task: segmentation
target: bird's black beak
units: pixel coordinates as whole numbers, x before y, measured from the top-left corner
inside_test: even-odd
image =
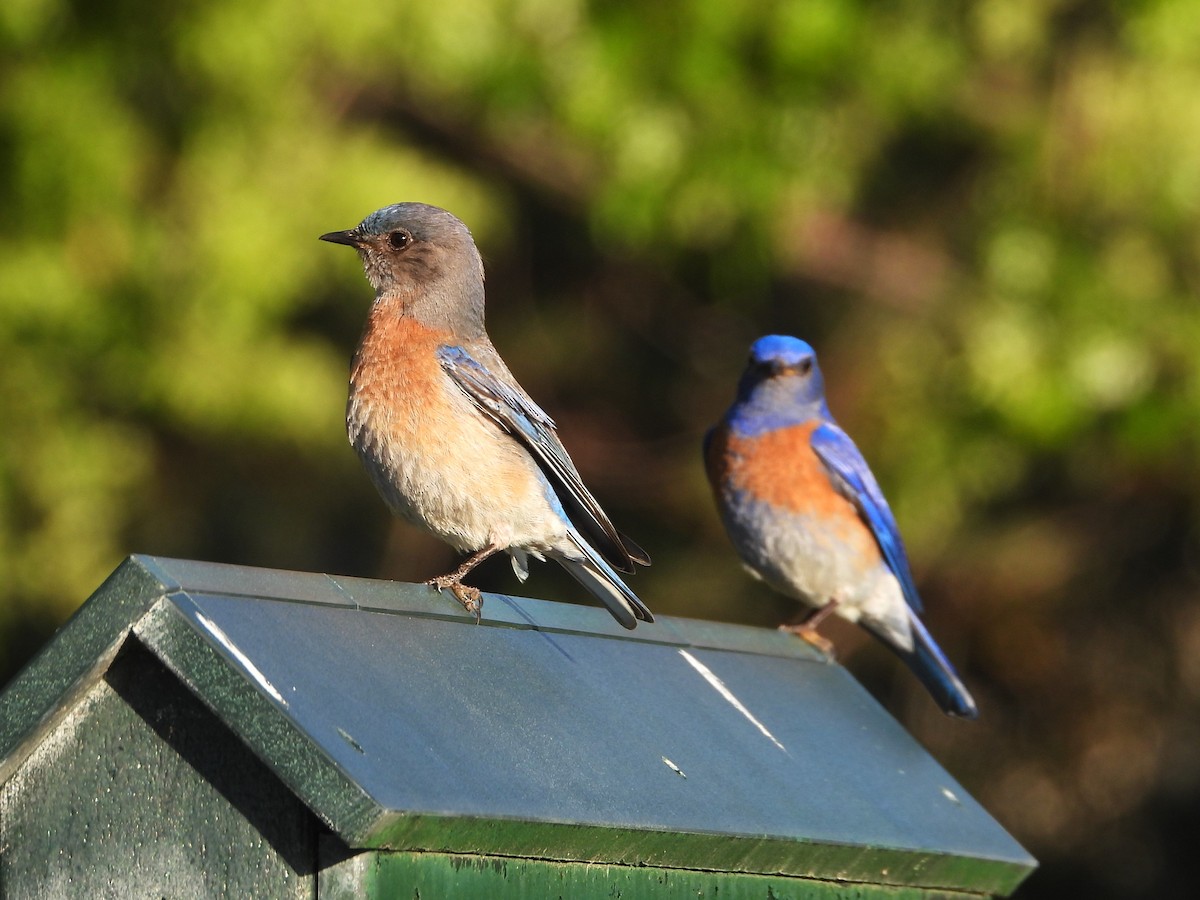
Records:
[[[363,242],[359,237],[354,230],[332,232],[322,235],[319,239],[323,241],[355,247],[361,246]]]

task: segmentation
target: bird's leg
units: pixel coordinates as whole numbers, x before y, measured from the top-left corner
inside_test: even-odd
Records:
[[[817,632],[817,628],[824,619],[834,611],[838,604],[838,600],[834,597],[825,604],[810,611],[797,621],[779,626],[780,630],[794,634],[832,658],[836,655],[833,643],[822,636]]]
[[[436,577],[425,582],[440,592],[444,589],[449,589],[454,596],[467,612],[474,615],[477,623],[480,621],[483,598],[479,589],[462,583],[462,579],[478,565],[501,549],[498,545],[489,544],[472,555],[457,568],[448,574]]]

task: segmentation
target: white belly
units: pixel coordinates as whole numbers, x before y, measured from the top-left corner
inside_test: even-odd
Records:
[[[779,592],[816,609],[836,600],[835,613],[854,623],[863,618],[884,625],[903,645],[911,640],[907,605],[898,581],[878,555],[867,559],[852,545],[834,538],[816,522],[801,514],[781,513],[767,504],[745,503],[729,510],[728,530],[748,570]]]

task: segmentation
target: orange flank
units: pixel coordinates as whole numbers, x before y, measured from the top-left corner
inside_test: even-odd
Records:
[[[769,431],[757,436],[741,436],[724,427],[715,431],[706,459],[707,474],[715,489],[764,503],[811,521],[819,521],[830,536],[853,546],[860,552],[872,557],[879,557],[878,545],[872,532],[853,504],[833,487],[824,464],[812,448],[811,436],[821,422],[813,421]]]

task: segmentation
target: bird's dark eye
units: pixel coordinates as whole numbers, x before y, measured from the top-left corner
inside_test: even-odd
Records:
[[[401,229],[389,233],[387,239],[389,246],[395,250],[403,250],[411,244],[412,240],[411,234],[405,230]]]
[[[812,371],[813,365],[813,360],[810,358],[802,359],[797,366],[797,371],[803,376],[807,376]]]

